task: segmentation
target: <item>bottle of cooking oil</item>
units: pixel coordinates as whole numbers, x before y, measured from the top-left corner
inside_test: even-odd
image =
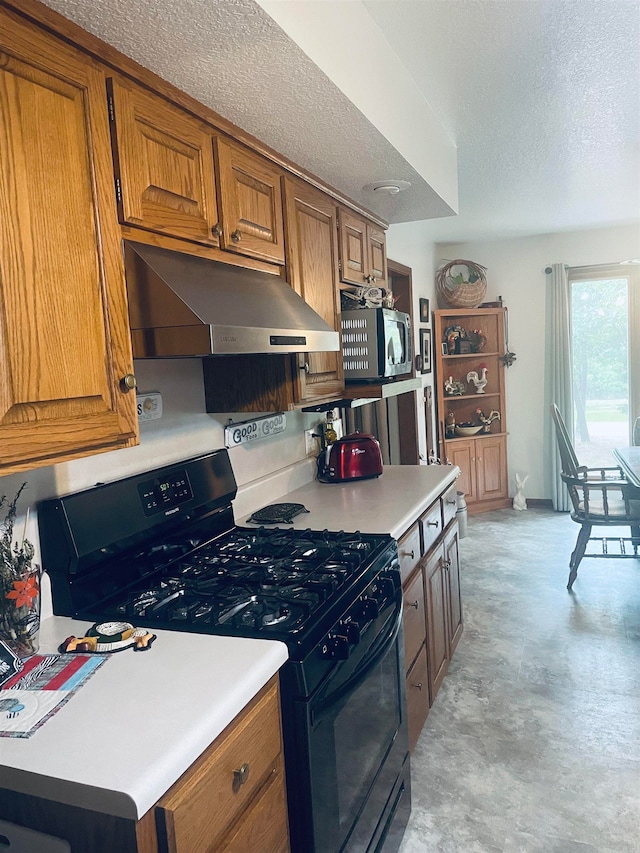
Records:
[[[324,428],[324,432],[325,444],[328,445],[334,443],[337,439],[337,434],[334,426],[333,419],[333,411],[328,411],[326,417],[326,422]]]

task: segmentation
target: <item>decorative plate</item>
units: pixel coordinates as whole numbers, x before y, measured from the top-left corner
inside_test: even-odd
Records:
[[[444,331],[443,336],[443,342],[446,343],[451,339],[455,340],[457,339],[464,340],[468,340],[468,334],[466,330],[462,327],[458,325],[448,326]]]

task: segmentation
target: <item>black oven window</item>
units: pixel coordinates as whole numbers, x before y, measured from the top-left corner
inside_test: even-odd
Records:
[[[311,765],[315,818],[316,851],[324,853],[336,853],[341,847],[357,817],[375,778],[395,738],[401,722],[400,679],[397,644],[393,648],[372,671],[362,684],[326,714],[313,728],[311,739]]]

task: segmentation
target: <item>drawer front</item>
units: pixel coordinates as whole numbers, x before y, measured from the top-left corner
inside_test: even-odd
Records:
[[[203,853],[215,849],[214,844],[226,831],[239,814],[249,807],[253,798],[268,776],[277,769],[281,751],[280,721],[277,682],[274,681],[247,710],[243,711],[207,751],[159,801],[158,809],[165,824],[169,852]],[[243,767],[246,779],[242,783],[239,772]]]
[[[429,707],[428,672],[426,645],[423,646],[417,658],[406,676],[407,710],[409,745],[410,750],[413,751],[428,715]]]
[[[455,517],[457,509],[457,492],[456,483],[453,483],[445,493],[442,498],[443,527],[446,528],[450,521]]]
[[[403,618],[406,668],[408,669],[414,660],[426,637],[425,607],[423,574],[420,570],[414,579],[405,590],[403,596]]]
[[[401,575],[403,584],[407,581],[421,557],[420,538],[420,525],[416,523],[402,536],[398,542],[398,551]]]
[[[420,523],[422,528],[423,548],[425,555],[430,550],[442,533],[442,515],[440,498],[427,511],[420,519]]]
[[[288,819],[282,760],[278,769],[259,793],[254,804],[240,819],[230,833],[216,849],[219,853],[246,853],[250,851],[269,851],[269,853],[289,853]]]

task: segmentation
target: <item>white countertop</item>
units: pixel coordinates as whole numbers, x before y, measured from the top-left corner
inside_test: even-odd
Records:
[[[271,499],[263,504],[289,502],[302,504],[311,512],[298,515],[291,525],[277,525],[301,529],[359,531],[365,533],[386,533],[398,539],[416,519],[459,476],[459,467],[431,465],[427,466],[385,466],[382,475],[377,478],[340,483],[326,484],[314,481],[283,495]],[[253,523],[247,523],[248,515],[235,520],[238,525],[254,527]]]
[[[157,639],[148,652],[134,652],[130,649],[113,654],[61,709],[29,738],[0,738],[0,787],[134,820],[142,817],[200,755],[288,659],[287,646],[281,642],[157,631]],[[82,636],[89,624],[53,616],[41,624],[40,653],[54,652],[60,642],[70,635]]]

